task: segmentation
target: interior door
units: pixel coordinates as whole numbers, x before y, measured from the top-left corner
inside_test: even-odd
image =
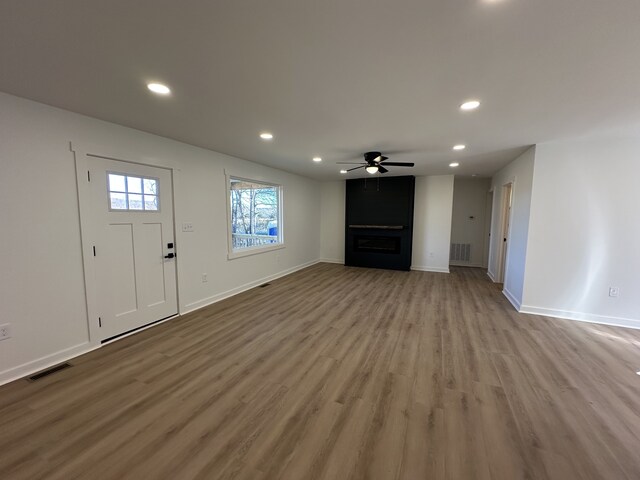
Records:
[[[164,169],[97,157],[88,157],[90,182],[92,235],[95,284],[95,304],[99,318],[100,336],[103,340],[177,314],[177,292],[175,258],[174,225],[171,171]]]
[[[500,267],[499,283],[505,283],[506,277],[506,270],[509,246],[511,213],[512,203],[512,183],[509,183],[503,186],[503,215],[502,238],[501,256]]]

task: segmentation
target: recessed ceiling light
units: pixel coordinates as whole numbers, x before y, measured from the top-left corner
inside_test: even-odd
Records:
[[[459,165],[459,163],[455,162],[451,163],[448,165],[451,167],[458,167]]]
[[[156,83],[151,83],[147,84],[148,89],[153,92],[162,95],[167,95],[172,91],[167,86],[162,84]]]
[[[458,150],[463,150],[467,147],[464,145],[455,145],[453,148],[453,150],[460,151]]]
[[[470,100],[463,103],[460,107],[460,109],[466,111],[473,110],[479,107],[480,106],[480,102],[476,100]]]
[[[269,140],[273,139],[273,134],[266,132],[264,132],[260,134],[260,138],[264,140]]]
[[[339,171],[341,172],[339,173],[344,174],[348,173],[347,170],[343,169]]]
[[[314,157],[312,160],[317,163],[321,162],[322,160],[322,158],[320,157]]]
[[[473,174],[470,176],[474,177],[477,177],[477,174]]]

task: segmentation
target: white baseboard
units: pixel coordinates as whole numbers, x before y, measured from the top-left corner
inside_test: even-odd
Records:
[[[504,294],[504,295],[515,308],[518,312],[521,312],[521,302],[516,299],[514,295],[505,288],[504,288],[502,293]]]
[[[183,315],[236,295],[265,283],[290,274],[313,265],[321,262],[321,260],[314,260],[282,271],[247,283],[226,291],[185,305],[183,310],[182,308],[179,315]]]
[[[491,281],[495,283],[496,283],[496,278],[494,274],[494,273],[489,270],[487,270],[487,274]]]
[[[450,272],[449,268],[434,267],[424,266],[411,266],[411,270],[428,272],[443,273],[450,273]]]
[[[579,312],[551,309],[526,305],[522,305],[519,311],[523,313],[539,315],[577,321],[622,327],[640,329],[640,319],[634,319],[599,315]]]
[[[89,352],[100,347],[100,344],[96,345],[89,342],[86,342],[54,353],[4,371],[0,372],[0,385],[8,383],[30,375],[66,361],[78,356]]]
[[[475,263],[455,262],[450,262],[450,266],[468,267],[475,268],[486,268],[484,265]]]
[[[344,259],[335,259],[323,258],[318,261],[318,263],[329,263],[340,264],[344,265]]]

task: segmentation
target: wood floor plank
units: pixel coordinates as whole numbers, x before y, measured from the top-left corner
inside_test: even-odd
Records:
[[[73,366],[32,383],[23,379],[0,387],[0,478],[46,480],[101,479],[350,480],[354,479],[415,480],[509,480],[640,479],[640,376],[640,331],[517,313],[482,269],[452,268],[451,274],[388,271],[319,264],[110,344],[71,361]]]
[[[481,415],[478,404],[474,400],[471,394],[457,390],[445,389],[445,406],[444,410],[445,418],[445,442],[447,446],[456,445],[456,448],[447,448],[444,453],[445,457],[445,479],[450,480],[463,478],[468,479],[474,478],[482,480],[491,478],[489,459],[485,452],[485,437],[481,422]]]

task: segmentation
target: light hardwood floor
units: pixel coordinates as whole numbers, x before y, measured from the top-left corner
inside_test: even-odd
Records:
[[[640,357],[640,331],[518,314],[481,270],[455,268],[450,275],[421,272],[396,272],[319,264],[271,283],[140,333],[73,360],[73,367],[32,383],[22,380],[0,387],[0,476],[4,479],[290,479],[297,480],[330,479],[506,479],[639,479],[640,471]]]

